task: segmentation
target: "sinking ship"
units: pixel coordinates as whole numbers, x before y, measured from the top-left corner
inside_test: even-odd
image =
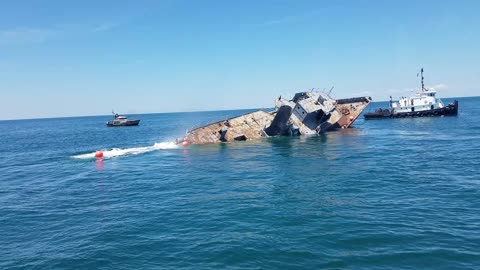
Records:
[[[327,93],[316,91],[296,93],[292,99],[286,99],[279,97],[275,102],[275,110],[271,111],[260,110],[195,128],[195,129],[188,131],[185,137],[177,139],[177,143],[185,146],[193,144],[210,144],[226,142],[242,141],[264,137],[279,136],[287,136],[314,135],[341,128],[349,128],[369,104],[372,100],[371,97],[361,97],[342,99],[333,99]]]

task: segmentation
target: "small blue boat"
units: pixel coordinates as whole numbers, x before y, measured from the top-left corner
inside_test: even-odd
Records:
[[[132,120],[127,118],[127,116],[121,115],[119,115],[115,113],[114,116],[114,120],[110,121],[109,121],[105,124],[109,127],[132,126],[138,126],[140,120]]]

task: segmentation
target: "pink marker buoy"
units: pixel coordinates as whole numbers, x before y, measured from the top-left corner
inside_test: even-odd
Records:
[[[187,141],[183,141],[182,144],[183,147],[187,147],[191,144]]]
[[[95,158],[103,158],[103,152],[101,151],[96,151],[95,156]]]

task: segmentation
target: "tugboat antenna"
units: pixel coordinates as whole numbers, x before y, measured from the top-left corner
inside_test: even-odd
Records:
[[[423,72],[423,68],[421,68],[421,80],[422,90],[421,88],[422,92],[425,90],[424,85],[424,79]]]

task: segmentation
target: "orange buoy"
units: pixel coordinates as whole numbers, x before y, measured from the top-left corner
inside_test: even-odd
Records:
[[[103,158],[103,152],[101,151],[96,151],[95,156],[95,158]]]
[[[187,147],[191,144],[189,142],[185,140],[185,141],[182,142],[182,146],[185,147]]]

